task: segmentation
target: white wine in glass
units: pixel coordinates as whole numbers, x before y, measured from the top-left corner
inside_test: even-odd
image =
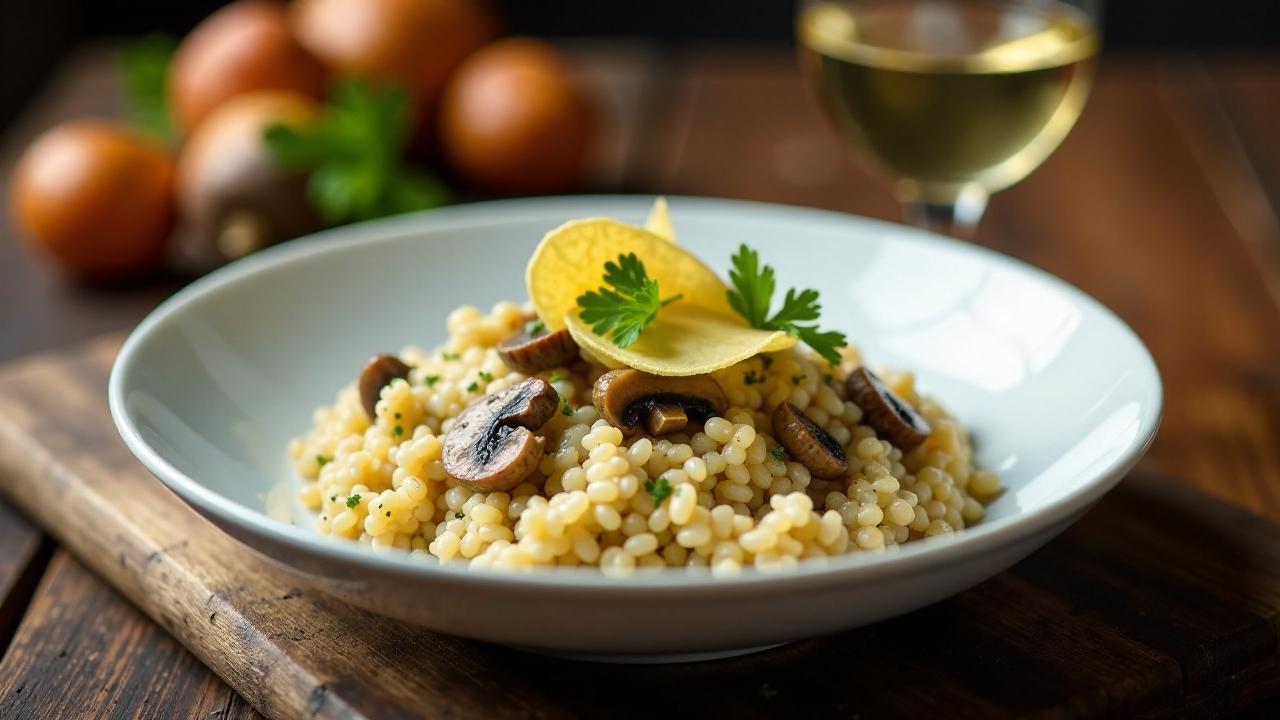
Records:
[[[1067,134],[1081,112],[1090,87],[1098,41],[1096,2],[1060,0],[812,0],[802,3],[797,28],[803,63],[837,129],[896,181],[896,191],[912,222],[961,235],[971,234],[991,194],[1022,179],[1047,158]]]

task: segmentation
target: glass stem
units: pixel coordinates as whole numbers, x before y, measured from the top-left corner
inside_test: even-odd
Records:
[[[925,192],[913,184],[904,182],[900,187],[899,196],[904,208],[905,219],[912,225],[950,236],[968,240],[973,239],[979,222],[986,208],[989,195],[979,185],[966,185],[957,192],[940,195]]]

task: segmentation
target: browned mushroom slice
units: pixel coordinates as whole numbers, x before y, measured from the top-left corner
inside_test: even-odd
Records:
[[[864,367],[860,367],[847,376],[846,387],[849,397],[864,413],[864,422],[875,430],[877,434],[905,452],[914,449],[929,437],[931,429],[924,417],[913,407],[890,391],[876,375]]]
[[[802,464],[816,477],[830,480],[844,477],[848,470],[848,464],[842,447],[830,434],[807,417],[792,403],[782,403],[775,409],[772,419],[774,434],[791,458]]]
[[[548,333],[541,321],[533,320],[526,324],[522,330],[500,342],[496,348],[498,353],[506,365],[512,369],[527,374],[532,374],[567,364],[578,356],[578,347],[567,330]]]
[[[629,368],[621,368],[606,373],[597,380],[593,389],[593,403],[602,416],[612,425],[626,432],[633,432],[643,423],[652,434],[660,435],[681,431],[691,420],[699,422],[723,413],[728,405],[727,397],[719,384],[708,375],[681,377],[669,377],[653,375]]]
[[[504,491],[515,487],[535,470],[542,456],[541,443],[533,431],[539,428],[553,416],[559,406],[559,396],[551,385],[539,378],[531,378],[504,390],[478,399],[459,414],[443,441],[443,462],[446,472],[470,489],[481,492]]]
[[[376,418],[376,405],[379,399],[382,388],[389,384],[395,379],[407,379],[411,368],[402,361],[393,355],[383,354],[371,358],[362,369],[358,381],[358,389],[363,407],[371,421]]]

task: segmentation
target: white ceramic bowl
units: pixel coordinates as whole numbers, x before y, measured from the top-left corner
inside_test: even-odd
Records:
[[[109,383],[112,414],[128,446],[161,481],[223,530],[323,589],[358,605],[447,633],[551,652],[629,659],[708,657],[838,631],[905,613],[965,589],[1012,565],[1063,530],[1114,485],[1145,451],[1157,429],[1162,403],[1161,379],[1148,352],[1128,327],[1088,295],[1036,269],[983,249],[896,225],[816,210],[710,199],[676,198],[670,203],[682,244],[721,269],[740,242],[754,246],[778,271],[781,286],[817,287],[822,293],[825,325],[846,331],[872,363],[913,368],[923,389],[937,396],[972,429],[981,464],[998,470],[1008,489],[974,528],[882,552],[844,556],[775,576],[750,573],[728,581],[674,569],[611,580],[589,570],[555,570],[519,575],[476,571],[367,550],[270,517],[263,506],[272,487],[297,488],[284,450],[289,439],[307,430],[313,408],[329,401],[373,353],[442,341],[445,315],[457,305],[526,299],[522,270],[543,233],[567,219],[600,214],[640,222],[651,198],[577,197],[482,203],[339,229],[257,254],[207,276],[166,301],[133,332],[119,355]]]

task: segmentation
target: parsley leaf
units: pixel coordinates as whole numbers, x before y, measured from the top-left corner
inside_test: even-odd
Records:
[[[780,461],[785,461],[787,458],[787,453],[784,447],[780,446],[775,446],[770,452],[772,456],[776,459]]]
[[[456,361],[460,359],[461,355],[458,353],[442,352],[441,356],[443,360],[448,361]]]
[[[323,455],[318,454],[315,456],[315,460],[318,466],[322,467],[328,463],[331,462],[331,458]]]
[[[151,34],[132,42],[122,49],[117,59],[117,66],[125,93],[128,113],[133,123],[152,136],[163,141],[172,142],[176,136],[173,119],[169,110],[167,85],[170,65],[178,42],[172,36],[161,34]]]
[[[645,482],[645,489],[653,498],[656,503],[660,503],[669,497],[674,490],[665,475],[658,478],[657,482],[650,480]]]
[[[346,506],[351,509],[356,508],[359,504],[362,497],[358,494],[349,497],[346,501]]]
[[[613,288],[600,287],[597,291],[589,291],[578,297],[577,301],[582,310],[579,317],[592,326],[593,331],[601,335],[608,333],[615,344],[622,348],[629,347],[655,318],[661,308],[682,298],[680,294],[660,300],[659,283],[648,276],[644,266],[635,253],[619,256],[617,262],[605,262],[604,282]]]
[[[548,379],[548,383],[555,383],[560,381],[564,379],[563,373],[559,370],[554,370],[550,375]]]
[[[563,400],[561,408],[561,414],[567,417],[573,415],[574,411],[567,400]]]
[[[839,349],[848,344],[844,333],[820,330],[813,323],[819,319],[821,308],[818,291],[811,289],[798,290],[792,289],[787,291],[780,309],[770,317],[772,298],[777,287],[773,267],[760,265],[758,253],[744,244],[732,258],[732,268],[729,273],[734,289],[728,290],[728,300],[732,308],[742,316],[751,326],[759,329],[784,331],[806,343],[825,359],[832,363],[840,362]]]
[[[477,382],[473,381],[466,387],[466,391],[470,393],[471,392],[475,392],[480,388]]]
[[[487,383],[493,381],[494,376],[490,373],[486,371],[481,371],[477,372],[479,379]]]
[[[361,80],[349,79],[337,84],[327,105],[313,124],[305,128],[276,123],[266,129],[264,139],[277,164],[284,169],[309,172],[308,197],[326,222],[335,223],[369,219],[438,206],[446,201],[445,187],[436,178],[408,165],[402,158],[415,124],[407,91],[402,85],[379,88]]]
[[[545,331],[546,327],[544,322],[538,318],[527,322],[524,327],[524,334],[531,336],[536,336]]]
[[[428,375],[424,377],[424,382],[426,386],[430,387],[440,380],[440,375]]]

